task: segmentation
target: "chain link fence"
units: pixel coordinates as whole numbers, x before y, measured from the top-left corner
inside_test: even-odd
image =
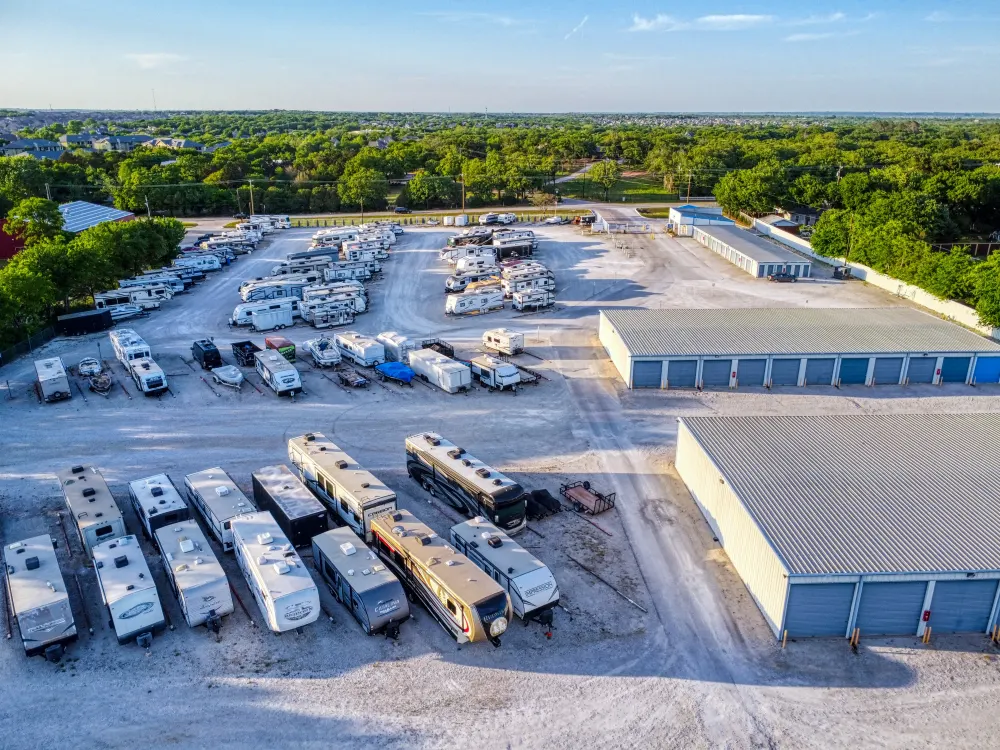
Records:
[[[0,351],[0,366],[8,364],[23,355],[32,353],[35,349],[52,340],[55,336],[55,329],[51,327],[42,330],[31,336],[26,340],[6,349]]]

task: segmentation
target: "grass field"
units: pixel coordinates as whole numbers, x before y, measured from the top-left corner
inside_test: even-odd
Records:
[[[624,177],[608,191],[607,200],[611,202],[640,203],[677,201],[679,196],[675,193],[664,191],[662,178],[656,175],[642,174]],[[589,200],[604,200],[604,189],[589,178],[581,178],[561,183],[557,186],[562,197]]]

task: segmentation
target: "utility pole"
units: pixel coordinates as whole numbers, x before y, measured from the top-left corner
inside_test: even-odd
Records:
[[[465,185],[464,166],[461,175],[462,180],[461,182],[462,188],[461,192],[462,196],[462,213],[465,214]]]
[[[45,183],[46,200],[52,201],[50,187],[49,183]]]
[[[364,221],[364,201],[363,196],[364,195],[360,196],[361,214],[361,222],[363,225]]]
[[[692,174],[690,171],[688,176],[687,197],[687,201],[690,201],[691,191],[692,178]]]
[[[253,194],[253,189],[252,180],[253,179],[249,180],[250,202],[250,215],[254,215]]]
[[[156,101],[155,96],[155,88],[152,89],[152,90],[153,112],[156,113],[157,109]]]
[[[144,196],[146,208],[147,208],[147,217],[151,219],[151,214],[150,205],[148,200],[148,196]]]

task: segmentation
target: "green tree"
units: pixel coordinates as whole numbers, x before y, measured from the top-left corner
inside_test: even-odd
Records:
[[[818,254],[829,257],[842,258],[847,258],[851,247],[852,216],[850,211],[839,209],[831,209],[822,214],[814,227],[810,240],[812,248]]]
[[[410,202],[401,203],[397,199],[397,205],[408,205],[417,204],[427,208],[430,201],[436,196],[435,181],[424,169],[420,169],[415,172],[414,176],[407,185],[406,192]]]
[[[370,210],[383,205],[388,192],[388,181],[384,175],[375,169],[364,167],[356,170],[342,179],[338,185],[338,193],[342,203],[352,206],[359,206],[363,209],[366,205]]]
[[[3,228],[4,232],[21,240],[26,244],[32,244],[44,239],[49,239],[59,236],[62,232],[64,219],[56,203],[42,198],[27,198],[16,204],[7,215],[7,220]]]
[[[984,261],[978,264],[973,274],[973,285],[976,298],[976,308],[981,324],[994,327],[1000,327],[1000,253],[993,253]]]
[[[714,193],[718,202],[729,215],[736,216],[742,211],[755,215],[761,215],[771,211],[780,203],[783,190],[783,170],[775,160],[768,160],[748,169],[730,172],[721,178],[715,187]]]
[[[589,177],[596,183],[604,188],[604,199],[608,199],[609,192],[619,181],[621,177],[621,169],[617,162],[610,159],[605,159],[595,164],[589,171]]]

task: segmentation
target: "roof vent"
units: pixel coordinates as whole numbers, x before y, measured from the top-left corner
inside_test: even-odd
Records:
[[[157,513],[158,509],[155,507],[151,507],[148,511],[148,515],[153,515]],[[162,503],[165,501],[159,501]]]
[[[115,568],[122,568],[128,565],[128,559],[126,555],[121,555],[114,558]]]
[[[377,573],[386,570],[385,566],[381,565],[374,565],[371,569],[373,573]]]
[[[500,548],[503,544],[502,540],[499,536],[491,535],[487,538],[487,543],[490,547],[495,548]]]
[[[463,459],[462,463],[463,463],[464,466],[468,467],[472,465],[472,463],[471,461],[467,459]]]
[[[315,440],[315,434],[311,433],[310,433],[305,436],[305,438],[307,442],[311,442]]]
[[[151,495],[154,497],[159,497],[163,495],[164,491],[162,487],[158,485],[151,487]]]
[[[401,526],[394,526],[392,529],[392,533],[397,536],[401,537],[405,537],[405,529]]]
[[[290,567],[286,562],[280,561],[273,564],[273,568],[278,575],[283,575],[289,573]]]
[[[264,555],[260,555],[257,559],[257,564],[259,565],[263,565],[267,563],[267,557]]]
[[[179,547],[181,552],[188,553],[193,551],[195,546],[193,540],[186,537],[181,537],[179,540]]]
[[[390,514],[390,518],[394,521],[398,522],[402,520],[403,518],[402,514],[398,511],[394,511]]]
[[[39,558],[36,556],[31,557],[25,559],[26,570],[35,570],[39,568],[40,564]]]
[[[425,434],[424,437],[427,442],[434,446],[439,446],[441,441],[435,436],[431,434]]]
[[[189,569],[189,567],[186,563],[182,563],[178,565],[174,568],[175,573],[176,572],[181,572],[185,571]]]
[[[82,465],[78,465],[73,467],[72,466],[71,473],[76,474],[84,472],[84,468]]]
[[[226,496],[230,494],[230,487],[223,485],[221,485],[215,488],[216,494],[221,497]]]
[[[500,478],[496,478],[493,480],[493,484],[498,486],[502,484],[502,480]]]
[[[347,542],[340,545],[340,548],[344,555],[349,556],[355,554],[357,550],[354,544]]]
[[[370,487],[370,483],[366,482],[364,482],[361,484],[361,488],[366,489]]]
[[[103,516],[103,512],[99,512],[95,514],[96,519],[97,518],[99,518]],[[81,514],[80,517],[84,517],[82,516],[86,514]]]
[[[348,462],[344,460],[338,460],[335,465],[339,469],[346,469],[348,465]]]
[[[453,566],[457,565],[458,563],[457,561],[453,559],[448,559],[445,564],[450,567]]]
[[[486,478],[490,477],[490,473],[489,469],[483,468],[478,468],[475,473],[482,478]]]
[[[94,497],[96,494],[96,489],[91,487],[84,489],[82,493],[83,497]]]
[[[429,546],[432,540],[431,535],[418,535],[418,541],[421,546]]]
[[[134,584],[129,584],[126,586],[126,590],[130,591],[134,589],[135,588]]]
[[[268,532],[264,532],[257,535],[257,540],[258,544],[265,545],[270,544],[273,540],[273,536]]]

